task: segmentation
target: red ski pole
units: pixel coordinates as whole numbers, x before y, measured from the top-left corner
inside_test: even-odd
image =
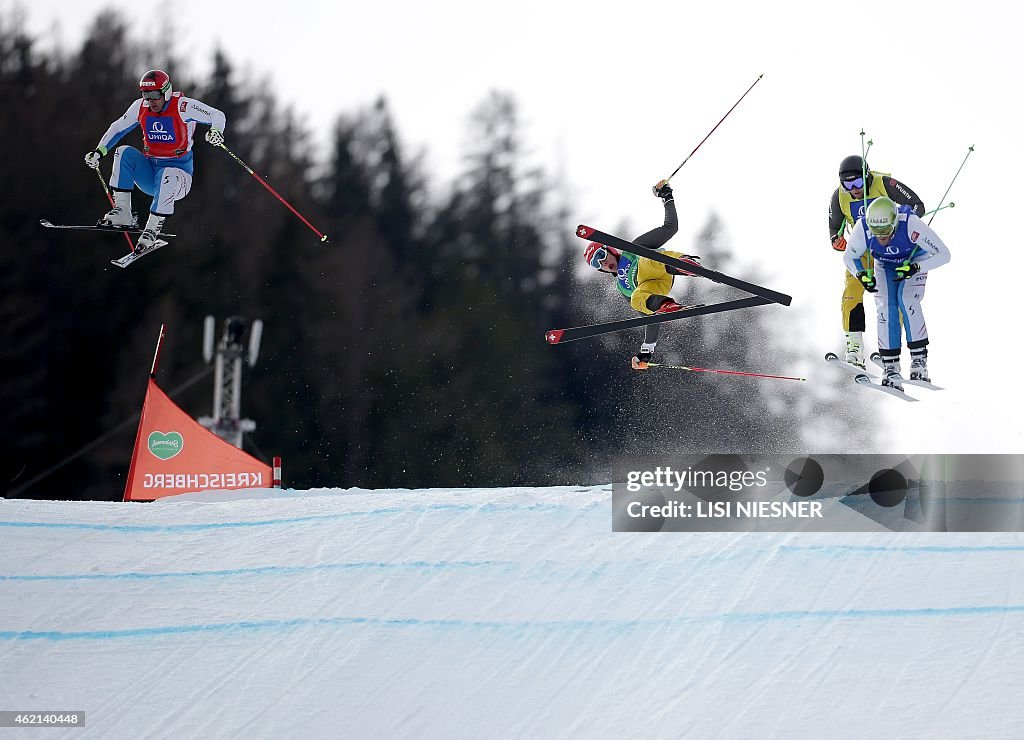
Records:
[[[763,75],[762,73],[740,98],[736,102],[722,118],[701,141],[695,148],[672,173],[664,182],[669,182],[674,176],[696,152],[726,118],[738,105],[761,79]]]
[[[105,193],[112,208],[115,206],[113,198],[108,186],[101,173],[98,166],[95,169],[97,176],[100,181]],[[130,250],[134,253],[135,246],[128,232],[123,230],[123,235],[128,243]]]
[[[225,151],[241,166],[270,192],[319,237],[322,242],[326,242],[328,239],[327,235],[320,232],[287,201],[250,167],[222,143],[218,146]]]
[[[657,363],[646,363],[646,367],[651,368],[660,368],[721,374],[788,380],[801,381],[805,381],[807,378],[756,373],[718,369],[714,369]]]

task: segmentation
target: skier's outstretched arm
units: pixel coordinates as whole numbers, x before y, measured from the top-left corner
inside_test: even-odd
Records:
[[[910,215],[907,222],[908,231],[919,234],[916,239],[917,250],[911,260],[919,265],[919,272],[923,273],[949,263],[951,256],[950,251],[934,231],[919,217]]]
[[[843,256],[845,266],[852,276],[856,276],[865,269],[861,259],[867,250],[867,243],[862,223],[859,221],[855,225],[851,233]]]
[[[182,107],[181,114],[184,121],[194,121],[208,125],[212,128],[223,133],[226,127],[226,117],[223,112],[196,99],[183,97],[181,103]]]
[[[883,180],[884,188],[887,194],[893,201],[899,205],[906,205],[912,207],[915,214],[919,217],[924,215],[925,211],[925,206],[921,198],[912,190],[907,186],[898,180],[887,175]]]
[[[837,188],[834,192],[830,201],[828,219],[830,240],[834,249],[841,251],[845,250],[846,243],[842,233],[845,221],[845,217],[840,206],[839,189]]]
[[[121,138],[139,126],[138,118],[142,103],[141,98],[133,102],[122,116],[111,123],[106,132],[100,138],[95,150],[105,153],[113,148]]]
[[[669,241],[678,231],[678,218],[673,196],[670,187],[665,185],[668,190],[667,195],[658,196],[663,198],[665,215],[663,224],[637,237],[633,241],[637,244],[655,249],[659,248]]]

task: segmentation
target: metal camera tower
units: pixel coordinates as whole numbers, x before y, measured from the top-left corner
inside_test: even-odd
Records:
[[[239,449],[243,447],[243,435],[256,429],[256,421],[240,418],[242,364],[244,359],[249,368],[254,366],[258,356],[263,324],[261,320],[250,322],[242,317],[231,317],[225,320],[220,342],[214,347],[215,320],[214,316],[207,316],[204,323],[203,357],[207,365],[215,359],[215,377],[213,411],[213,417],[202,416],[197,420],[200,424]],[[248,347],[243,343],[248,328]]]

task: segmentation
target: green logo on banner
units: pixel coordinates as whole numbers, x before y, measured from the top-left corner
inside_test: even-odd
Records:
[[[148,436],[148,447],[150,452],[156,457],[162,460],[167,460],[177,455],[182,450],[184,441],[182,435],[177,432],[171,432],[165,433],[154,431]]]

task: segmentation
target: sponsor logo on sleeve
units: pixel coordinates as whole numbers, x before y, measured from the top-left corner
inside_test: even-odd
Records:
[[[911,233],[910,239],[911,241],[916,243],[920,235],[919,232],[915,231]]]
[[[188,103],[186,100],[182,100],[179,106],[179,112],[184,113],[186,110]]]
[[[162,460],[167,460],[179,454],[183,448],[184,438],[179,432],[171,431],[166,433],[155,431],[149,435],[147,442],[147,447],[152,455]]]

